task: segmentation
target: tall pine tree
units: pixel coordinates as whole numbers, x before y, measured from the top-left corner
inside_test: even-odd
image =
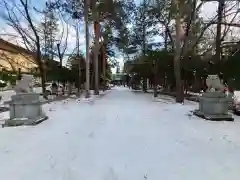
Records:
[[[57,45],[56,44],[56,37],[58,30],[58,19],[55,11],[53,7],[53,6],[50,5],[50,2],[46,2],[46,5],[43,11],[43,18],[41,24],[43,30],[42,33],[42,38],[43,50],[44,56],[48,59],[52,59],[53,61],[54,55],[55,54],[56,54]]]

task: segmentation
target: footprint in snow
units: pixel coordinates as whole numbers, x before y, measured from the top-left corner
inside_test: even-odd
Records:
[[[110,168],[105,177],[104,180],[117,180],[118,178],[116,174],[113,169],[114,168]]]
[[[227,135],[223,135],[222,139],[223,137],[223,139],[227,139],[228,136]]]
[[[10,150],[9,149],[5,149],[4,152],[5,154],[6,152],[6,154],[10,152]]]
[[[188,113],[185,115],[187,115],[189,119],[191,119],[193,115],[192,113]]]
[[[93,138],[94,137],[94,133],[92,131],[88,136],[89,138]]]
[[[68,102],[68,100],[64,100],[63,103],[63,104],[67,104]]]

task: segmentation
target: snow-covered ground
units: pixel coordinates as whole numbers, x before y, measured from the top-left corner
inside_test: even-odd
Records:
[[[0,129],[0,180],[7,180],[130,180],[211,180],[239,180],[240,174],[240,119],[236,117],[235,122],[216,122],[206,121],[191,115],[189,111],[195,109],[197,104],[187,101],[185,105],[173,104],[170,98],[165,98],[160,102],[153,102],[150,94],[135,93],[123,88],[115,88],[102,98],[95,99],[93,103],[76,102],[76,100],[71,100],[43,105],[50,119],[34,127],[27,127],[5,128]]]

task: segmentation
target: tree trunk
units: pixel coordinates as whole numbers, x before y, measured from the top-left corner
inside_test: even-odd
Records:
[[[79,44],[79,29],[78,25],[79,27],[78,18],[76,21],[76,38],[77,54],[78,59],[79,57],[78,62],[78,81],[77,96],[80,97],[81,95],[81,83],[82,85],[81,78],[81,62]]]
[[[181,17],[179,12],[176,16],[176,20],[175,24],[176,28],[176,37],[175,48],[174,65],[175,82],[176,84],[176,102],[179,103],[183,103],[184,99],[184,95],[182,91],[181,78],[181,68],[180,64],[181,44],[180,33],[181,23],[180,19]]]
[[[41,74],[41,78],[42,88],[43,96],[46,100],[48,98],[46,93],[46,89],[45,85],[46,83],[45,74],[43,73],[39,73]]]
[[[48,98],[46,92],[46,79],[45,70],[43,66],[44,66],[43,63],[44,62],[37,61],[41,63],[38,64],[40,73],[41,80],[42,90],[43,96],[46,100]],[[38,56],[37,58],[39,58]]]
[[[93,68],[90,74],[90,89],[93,90],[95,89],[95,85],[94,81],[95,77],[95,71],[94,73]]]
[[[158,96],[157,87],[157,68],[158,70],[157,66],[158,67],[156,62],[154,62],[153,73],[153,77],[154,75],[153,79],[154,87],[153,86],[154,90],[154,97],[157,97]]]
[[[96,2],[94,5],[93,11],[95,23],[94,21],[94,24],[95,37],[94,42],[95,42],[94,49],[94,68],[95,74],[94,72],[95,76],[95,86],[94,93],[95,95],[99,95],[99,66],[98,62],[99,56],[99,42],[100,30],[99,15],[98,10],[96,6]]]
[[[95,39],[94,55],[94,70],[95,84],[94,93],[95,95],[99,95],[99,75],[98,62],[99,42],[99,38],[96,38],[99,36],[95,35],[96,36]]]
[[[216,62],[221,60],[221,40],[222,42],[221,33],[221,26],[223,15],[223,13],[225,2],[224,0],[220,1],[219,0],[218,10],[217,14],[218,13],[217,29],[216,38],[216,49],[215,60]]]
[[[46,78],[45,74],[46,76],[45,71],[45,61],[42,60],[41,49],[40,43],[40,39],[36,32],[35,31],[36,40],[36,44],[35,42],[37,51],[36,57],[36,61],[37,60],[40,72],[42,87],[43,96],[46,100],[48,98],[46,92]]]
[[[157,92],[157,84],[154,82],[154,98],[156,98],[158,96],[158,92]],[[155,79],[155,78],[154,78]],[[154,81],[155,81],[155,80]]]
[[[165,32],[164,39],[164,48],[166,52],[168,49],[168,36],[167,27],[165,27],[165,29],[164,34]]]
[[[89,51],[89,36],[88,21],[88,0],[85,0],[84,7],[85,23],[85,29],[86,45],[86,87],[85,98],[89,98],[90,96],[89,88],[90,84],[90,80],[89,73],[90,68],[88,67],[90,67],[89,60],[90,62]]]
[[[107,90],[106,89],[106,63],[107,59],[105,47],[103,44],[103,91]]]
[[[143,78],[143,82],[142,87],[143,92],[146,93],[147,91],[147,80],[144,76]]]

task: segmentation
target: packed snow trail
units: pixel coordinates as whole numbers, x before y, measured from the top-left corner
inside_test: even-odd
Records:
[[[239,121],[233,122],[215,122],[205,121],[196,117],[189,115],[189,111],[195,108],[195,104],[181,105],[173,104],[168,100],[160,102],[153,102],[150,95],[139,93],[134,93],[124,88],[116,88],[100,99],[96,99],[94,103],[78,102],[71,100],[43,106],[50,119],[34,127],[0,128],[0,180],[147,180],[224,180],[239,180],[240,176],[240,126]]]

